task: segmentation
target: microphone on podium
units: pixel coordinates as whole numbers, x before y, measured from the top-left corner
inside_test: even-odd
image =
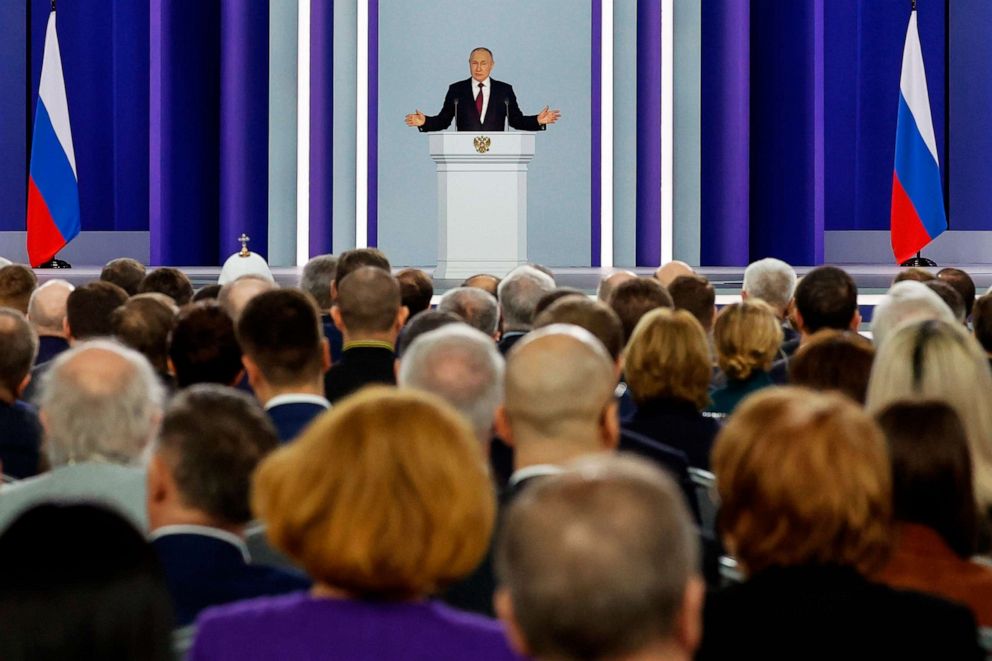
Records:
[[[504,131],[509,131],[508,118],[508,99],[504,98],[504,104],[506,109],[504,121]]]
[[[460,130],[459,129],[458,114],[458,106],[459,100],[456,96],[454,99],[454,115],[455,119],[456,131]]]

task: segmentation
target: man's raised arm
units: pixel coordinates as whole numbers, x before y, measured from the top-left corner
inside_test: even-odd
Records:
[[[448,128],[455,114],[456,105],[453,90],[449,87],[441,112],[435,116],[425,116],[419,109],[414,113],[406,115],[405,121],[408,126],[417,127],[419,131],[424,132],[440,131]]]

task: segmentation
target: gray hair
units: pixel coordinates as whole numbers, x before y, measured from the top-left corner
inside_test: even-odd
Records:
[[[417,337],[403,355],[398,376],[398,384],[402,387],[410,387],[434,393],[451,404],[467,418],[479,439],[485,441],[490,440],[495,409],[502,403],[504,386],[504,361],[492,339],[476,329],[460,324],[450,324]]]
[[[64,279],[53,279],[46,282],[33,291],[29,300],[27,318],[36,329],[62,334],[64,321],[66,316],[66,302],[69,294],[75,289],[73,285]],[[63,288],[65,292],[64,296],[59,297],[55,302],[51,300],[55,288]]]
[[[656,467],[641,459],[605,456],[581,460],[564,473],[543,479],[514,500],[505,518],[496,547],[495,565],[499,581],[509,593],[514,615],[535,658],[621,658],[671,637],[675,631],[689,583],[698,573],[698,550],[693,526],[682,495],[673,480]]]
[[[555,289],[555,283],[552,277],[531,266],[523,265],[514,269],[500,282],[497,295],[504,319],[504,330],[529,330],[532,325],[536,305],[543,295]]]
[[[873,343],[878,347],[901,326],[915,321],[936,320],[955,323],[956,319],[949,306],[942,300],[938,294],[921,282],[910,280],[905,280],[894,284],[883,298],[874,308],[871,324]]]
[[[337,257],[329,253],[312,257],[306,264],[303,269],[299,285],[302,290],[313,296],[321,310],[329,310],[333,303],[330,288],[335,276],[337,265]]]
[[[472,287],[459,287],[449,291],[443,295],[437,307],[440,311],[453,313],[462,319],[472,327],[489,336],[493,336],[497,330],[499,318],[499,306],[495,297],[484,290]]]
[[[163,389],[150,364],[141,354],[114,341],[101,339],[81,343],[59,355],[45,375],[42,384],[39,406],[45,418],[49,456],[53,466],[96,459],[101,459],[123,464],[136,463],[157,430],[163,403]],[[99,368],[86,364],[87,360],[93,361],[95,357],[85,355],[94,352],[113,355],[105,358],[96,358]]]
[[[751,263],[745,270],[742,289],[748,296],[762,300],[774,307],[780,312],[784,310],[793,296],[797,281],[797,275],[795,271],[787,262],[774,258],[765,258]]]
[[[278,285],[274,282],[256,274],[247,274],[223,285],[218,295],[217,300],[218,305],[236,322],[247,303],[255,296],[266,291],[278,289]]]

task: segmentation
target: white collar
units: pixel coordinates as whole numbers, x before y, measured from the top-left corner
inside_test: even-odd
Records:
[[[174,524],[160,527],[150,533],[149,539],[153,541],[165,536],[185,534],[199,535],[216,539],[229,543],[237,547],[246,563],[251,563],[249,551],[243,539],[236,534],[217,528],[191,524]]]
[[[276,406],[287,404],[306,403],[319,405],[326,409],[330,407],[329,401],[324,397],[317,395],[298,393],[289,393],[275,396],[266,403],[264,409],[268,410]]]
[[[477,90],[479,86],[480,82],[484,88],[489,88],[491,85],[491,79],[488,77],[482,81],[477,81],[473,76],[472,81],[472,88]]]
[[[551,464],[537,464],[519,469],[511,474],[508,483],[509,487],[514,487],[519,483],[527,479],[534,477],[554,475],[564,472],[564,468]]]

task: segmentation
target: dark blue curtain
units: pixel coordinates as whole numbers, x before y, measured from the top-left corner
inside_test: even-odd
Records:
[[[0,96],[0,154],[5,155],[0,161],[0,231],[21,231],[25,229],[27,177],[26,139],[27,125],[27,55],[26,4],[17,2],[0,3],[0,90],[4,92]]]

